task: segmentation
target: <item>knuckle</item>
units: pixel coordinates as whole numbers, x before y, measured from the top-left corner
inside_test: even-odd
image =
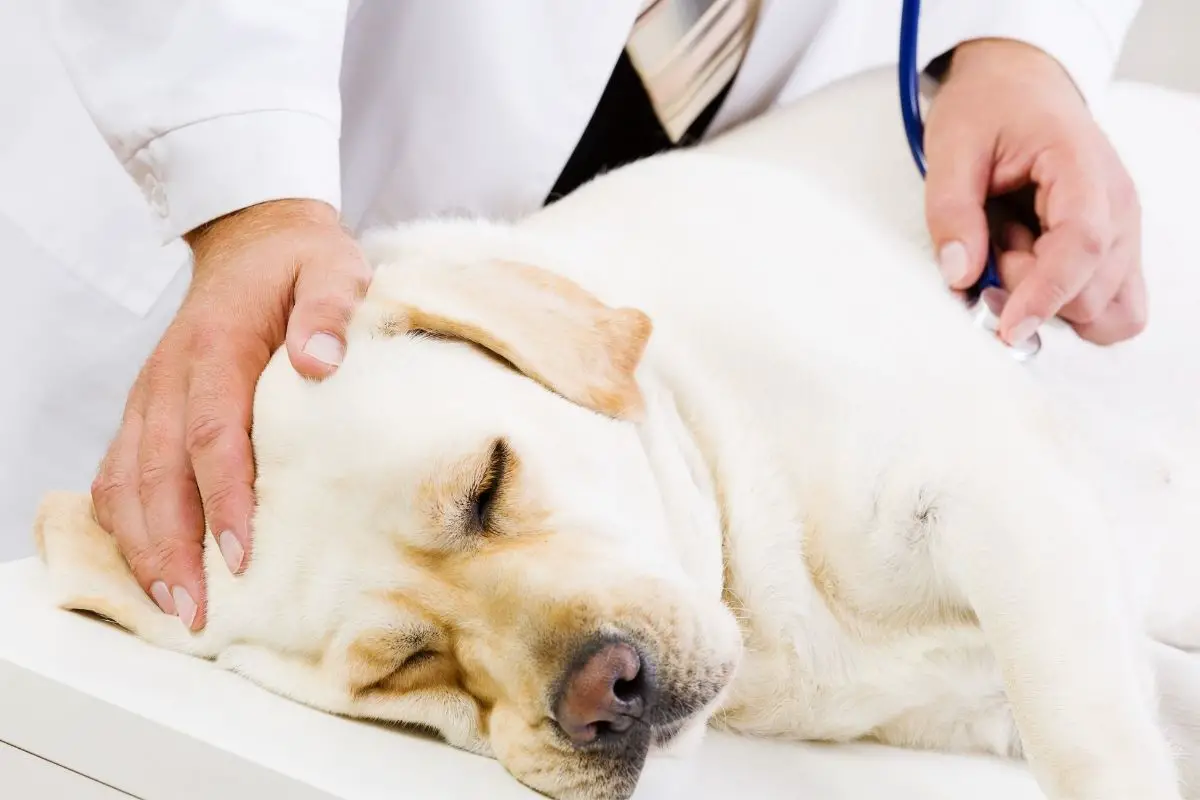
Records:
[[[1071,304],[1071,311],[1073,320],[1082,324],[1092,324],[1100,320],[1110,305],[1108,299],[1096,288],[1089,286],[1080,292]]]
[[[1052,315],[1050,310],[1060,309],[1067,305],[1072,299],[1070,291],[1060,280],[1045,280],[1041,285],[1035,296],[1036,307],[1040,309],[1043,317],[1047,318]]]
[[[126,492],[134,486],[134,482],[126,471],[116,468],[110,461],[103,464],[91,482],[90,492],[95,506],[106,506],[114,500],[114,498]]]
[[[1123,321],[1123,327],[1128,337],[1136,336],[1144,332],[1148,324],[1148,309],[1145,303],[1126,303],[1121,306]]]
[[[98,509],[105,509],[113,502],[114,498],[128,488],[128,483],[110,475],[101,473],[93,479],[90,489],[93,505]]]
[[[1099,258],[1107,251],[1108,237],[1102,225],[1094,221],[1082,219],[1073,224],[1073,232],[1077,245],[1084,254],[1092,258]]]
[[[304,302],[302,308],[297,310],[302,314],[319,323],[333,324],[344,326],[351,316],[355,305],[356,297],[347,293],[324,293],[318,296],[307,298]]]
[[[135,573],[143,575],[163,576],[167,574],[180,556],[182,548],[181,542],[173,538],[158,538],[143,543],[126,546],[124,553],[127,563]]]
[[[214,413],[202,412],[191,417],[185,429],[185,450],[192,455],[209,452],[217,446],[225,434],[226,425],[223,419]]]
[[[232,482],[223,481],[206,488],[203,495],[202,500],[206,519],[219,526],[224,524],[224,520],[230,515],[226,510],[230,508],[236,499],[237,485]]]
[[[163,462],[155,459],[151,459],[142,462],[139,466],[138,475],[138,492],[142,502],[146,503],[151,496],[156,494],[166,486],[170,484],[175,475],[175,470]]]
[[[1139,335],[1145,331],[1148,323],[1147,315],[1143,312],[1136,312],[1129,317],[1126,321],[1124,327],[1126,338],[1130,338]]]

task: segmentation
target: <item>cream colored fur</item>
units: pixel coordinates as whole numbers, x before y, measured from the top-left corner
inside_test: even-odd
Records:
[[[1118,431],[1106,422],[1114,407],[1072,371],[1046,369],[1067,352],[1078,366],[1111,357],[1052,327],[1039,365],[1018,366],[997,342],[974,328],[938,279],[920,225],[920,186],[895,127],[857,124],[857,117],[893,115],[890,75],[861,78],[752,125],[703,150],[658,158],[605,176],[559,204],[512,225],[443,219],[376,232],[364,244],[378,271],[337,375],[320,386],[298,379],[280,353],[262,376],[254,410],[259,502],[250,568],[234,579],[208,547],[208,626],[194,636],[144,598],[82,497],[49,496],[37,529],[60,604],[103,613],[153,644],[213,659],[274,691],[329,711],[432,725],[452,744],[498,757],[518,779],[557,798],[628,797],[642,763],[573,750],[556,732],[547,698],[579,636],[632,631],[684,706],[694,742],[707,722],[747,734],[836,741],[870,738],[898,745],[1026,758],[1049,800],[1167,800],[1199,796],[1200,669],[1179,648],[1200,646],[1200,451],[1185,424],[1165,444],[1132,420]],[[493,523],[474,530],[462,511],[500,439],[511,457]],[[822,129],[841,155],[807,147]],[[653,735],[665,742],[684,721],[676,718]]]

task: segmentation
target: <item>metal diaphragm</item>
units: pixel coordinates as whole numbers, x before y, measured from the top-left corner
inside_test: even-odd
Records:
[[[998,334],[1001,314],[1009,294],[1003,289],[995,286],[984,288],[969,309],[975,325],[994,334],[1018,361],[1027,361],[1036,355],[1041,349],[1041,337],[1036,331],[1026,341],[1009,344],[1001,340]]]

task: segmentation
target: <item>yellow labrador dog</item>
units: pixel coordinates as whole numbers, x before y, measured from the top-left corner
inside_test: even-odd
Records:
[[[258,466],[254,556],[243,577],[231,578],[214,546],[207,548],[209,623],[195,636],[145,598],[83,496],[47,497],[36,531],[60,605],[103,614],[154,645],[214,660],[271,690],[330,712],[431,726],[453,745],[498,758],[518,781],[561,800],[629,797],[652,750],[695,741],[708,723],[749,734],[840,742],[865,738],[905,746],[1026,758],[1049,800],[1176,800],[1187,793],[1188,757],[1200,756],[1200,671],[1178,647],[1200,645],[1200,525],[1194,449],[1114,436],[1096,421],[1103,402],[1040,379],[976,327],[940,281],[918,227],[889,226],[828,188],[795,152],[811,114],[804,107],[774,114],[706,148],[659,157],[606,175],[560,203],[512,224],[438,219],[376,232],[365,243],[377,275],[350,331],[347,358],[335,377],[319,385],[301,380],[279,353],[258,384],[253,431]],[[873,127],[874,148],[890,155],[871,196],[920,219],[920,181],[903,152],[899,128]],[[820,102],[894,118],[888,76],[838,88]],[[1059,330],[1046,348],[1084,346]]]

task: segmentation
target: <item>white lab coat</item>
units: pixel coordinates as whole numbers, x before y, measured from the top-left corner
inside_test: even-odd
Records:
[[[85,489],[117,423],[128,384],[174,310],[186,282],[175,237],[202,222],[246,205],[280,197],[316,197],[337,206],[353,228],[446,211],[512,217],[541,204],[590,118],[642,2],[637,0],[41,0],[37,10],[62,67],[101,136],[141,192],[145,207],[134,211],[127,197],[97,203],[72,180],[23,159],[20,142],[38,137],[35,113],[20,135],[0,142],[0,249],[27,248],[42,269],[22,269],[13,252],[1,252],[11,312],[0,316],[0,341],[15,343],[0,404],[0,439],[6,474],[0,476],[0,558],[28,548],[7,529],[23,537],[38,494],[50,488]],[[1013,37],[1038,46],[1057,58],[1089,98],[1107,83],[1138,2],[1130,0],[925,0],[922,18],[921,64],[963,41],[983,36]],[[771,106],[837,4],[832,0],[763,0],[759,24],[739,75],[709,133],[718,132]],[[174,258],[130,243],[133,220],[152,223]]]

